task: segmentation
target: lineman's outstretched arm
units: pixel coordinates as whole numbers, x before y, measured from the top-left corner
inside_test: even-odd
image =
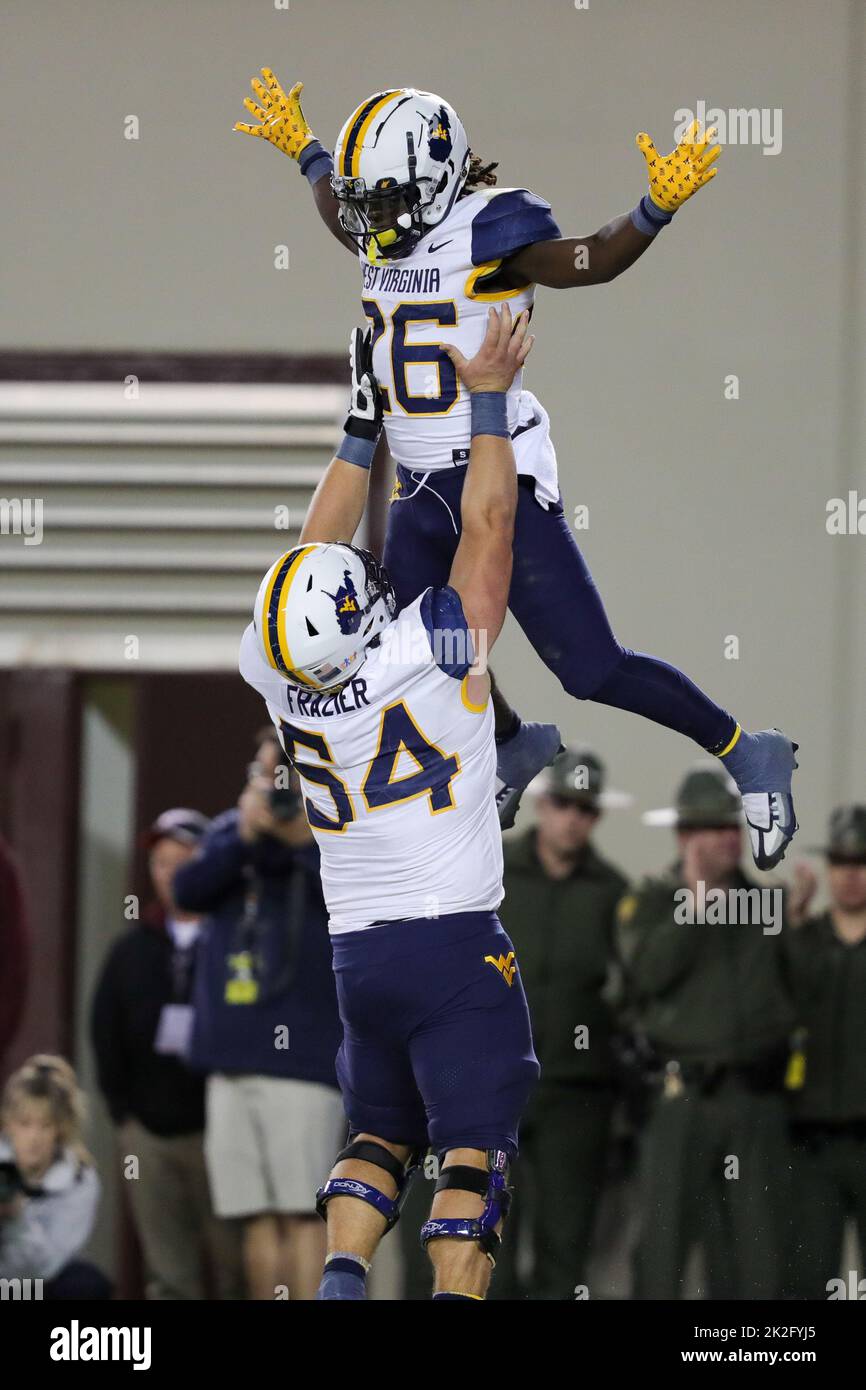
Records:
[[[626,270],[649,248],[659,231],[670,222],[677,209],[715,176],[717,171],[711,167],[720,153],[719,145],[710,146],[715,130],[700,134],[699,122],[695,121],[682,141],[669,156],[659,155],[649,135],[641,132],[635,140],[646,160],[649,183],[648,192],[632,212],[618,217],[589,237],[567,238],[538,242],[519,251],[507,261],[507,284],[515,286],[532,282],[554,288],[576,287],[609,282]]]
[[[332,460],[317,487],[309,506],[299,540],[302,545],[312,542],[342,542],[351,544],[364,513],[369,485],[369,468],[355,466],[338,455]]]
[[[534,339],[527,335],[528,314],[522,313],[514,326],[508,305],[490,309],[486,336],[478,353],[469,361],[452,345],[442,344],[471,395],[472,419],[472,440],[461,504],[461,535],[448,581],[460,596],[466,621],[471,631],[484,634],[485,654],[492,648],[504,621],[510,587],[514,525],[517,502],[516,466],[507,421],[505,394],[531,349]],[[474,674],[469,680],[484,686],[469,698],[486,700],[489,687],[487,675]]]
[[[382,404],[381,393],[372,370],[372,330],[355,328],[350,339],[350,361],[352,372],[352,385],[349,413],[345,422],[343,440],[317,487],[310,504],[300,536],[300,542],[342,542],[351,543],[363,516],[367,499],[371,464],[382,426]]]
[[[345,234],[339,224],[337,201],[331,189],[330,176],[333,166],[333,159],[316,138],[305,118],[300,103],[300,96],[304,84],[296,83],[287,94],[270,68],[261,68],[264,83],[257,78],[250,80],[257,102],[247,97],[243,104],[255,119],[255,123],[236,122],[234,130],[266,141],[298,163],[301,171],[309,181],[318,212],[328,229],[340,243],[357,255],[357,246]]]

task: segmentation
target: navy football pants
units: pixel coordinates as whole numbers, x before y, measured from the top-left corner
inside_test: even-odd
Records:
[[[564,516],[562,504],[547,511],[535,500],[532,478],[520,477],[515,531],[514,565],[508,606],[537,653],[570,694],[642,715],[691,738],[706,750],[727,744],[737,725],[731,715],[712,701],[682,672],[657,658],[623,648],[614,635],[596,586]],[[397,467],[401,498],[390,504],[383,562],[395,587],[399,608],[413,601],[428,585],[446,585],[459,538],[461,494],[466,471],[464,466],[429,474],[421,487],[424,472]]]
[[[337,1073],[350,1130],[443,1153],[452,1148],[502,1149],[513,1157],[517,1150],[519,1121],[539,1075],[526,1000],[510,941],[494,911],[479,911],[395,922],[332,936],[333,962],[344,1038],[337,1057]]]

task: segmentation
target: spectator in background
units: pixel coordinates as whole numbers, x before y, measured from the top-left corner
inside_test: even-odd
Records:
[[[145,837],[156,903],[113,944],[101,973],[94,998],[91,1025],[100,1088],[118,1132],[122,1158],[136,1156],[139,1170],[127,1183],[133,1217],[145,1260],[148,1298],[167,1300],[202,1300],[211,1292],[224,1299],[243,1296],[237,1234],[213,1216],[203,1151],[204,1081],[186,1061],[192,1026],[191,998],[198,918],[177,906],[171,889],[175,871],[191,858],[210,822],[197,811],[180,808],[162,813]]]
[[[832,812],[826,853],[830,907],[822,913],[808,918],[787,936],[789,962],[799,1021],[805,1031],[803,1065],[798,1068],[792,1093],[794,1151],[793,1260],[790,1293],[796,1298],[827,1299],[830,1281],[839,1277],[846,1218],[855,1219],[860,1244],[860,1278],[866,1258],[866,805],[846,805]],[[804,912],[817,886],[814,874],[798,865],[801,908]],[[842,1271],[848,1297],[847,1271]]]
[[[783,1285],[783,1224],[787,1217],[790,1164],[784,1089],[794,1011],[785,983],[781,897],[759,902],[758,920],[741,920],[746,900],[731,893],[755,888],[742,872],[742,811],[739,793],[716,763],[698,765],[683,779],[674,808],[648,814],[647,821],[676,825],[679,859],[670,871],[645,881],[619,905],[618,919],[627,993],[635,1028],[655,1059],[649,1074],[654,1090],[642,1143],[641,1232],[637,1254],[636,1293],[641,1298],[673,1299],[681,1295],[687,1257],[694,1244],[702,1245],[709,1297],[727,1299],[778,1298]],[[699,908],[719,889],[724,909]],[[690,901],[695,911],[691,921],[684,910]]]
[[[318,856],[296,786],[272,728],[259,735],[256,756],[237,806],[215,822],[195,858],[181,867],[173,882],[177,900],[187,911],[205,914],[196,975],[195,1016],[191,1061],[208,1073],[206,1155],[215,1208],[222,1217],[242,1218],[248,1295],[256,1299],[272,1299],[285,1287],[292,1299],[313,1299],[325,1256],[325,1227],[315,1214],[315,1193],[346,1131],[334,1067],[341,1035]]]
[[[30,952],[23,884],[17,862],[5,840],[0,835],[0,963],[0,1071],[2,1075],[3,1060],[15,1036],[23,1011],[27,988]]]
[[[521,1224],[530,1224],[533,1255],[532,1296],[539,1299],[574,1299],[575,1284],[584,1283],[592,1230],[603,1190],[616,1091],[611,1041],[615,1020],[608,994],[616,972],[615,926],[617,905],[627,885],[624,873],[597,853],[591,841],[606,804],[617,804],[617,794],[604,793],[605,768],[596,754],[585,747],[563,751],[534,783],[536,825],[504,843],[504,899],[499,916],[514,945],[529,1005],[536,1053],[541,1064],[541,1080],[522,1123],[518,1183],[527,1189],[516,1213]],[[520,1297],[513,1266],[516,1240],[498,1264],[496,1297]]]
[[[83,1101],[72,1067],[61,1057],[38,1055],[29,1059],[6,1083],[0,1108],[0,1279],[44,1280],[41,1296],[47,1299],[108,1299],[112,1286],[100,1270],[78,1257],[92,1233],[100,1195],[100,1183],[91,1159],[82,1142]]]

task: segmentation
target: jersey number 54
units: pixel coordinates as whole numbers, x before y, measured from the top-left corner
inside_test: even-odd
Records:
[[[428,796],[431,815],[454,809],[452,782],[461,769],[458,754],[447,754],[429,740],[418,727],[404,702],[400,701],[383,709],[380,720],[377,747],[361,782],[361,793],[368,812],[383,809],[420,797]],[[334,769],[332,752],[324,735],[297,727],[282,719],[280,724],[285,750],[302,779],[326,788],[334,804],[334,816],[327,815],[307,797],[304,801],[310,826],[324,832],[342,833],[356,817],[355,805],[344,781]],[[417,770],[398,777],[395,770],[403,753],[417,765]],[[298,757],[298,749],[308,749],[319,758],[318,764]]]

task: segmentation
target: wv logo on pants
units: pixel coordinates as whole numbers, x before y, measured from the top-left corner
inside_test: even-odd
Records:
[[[489,962],[500,972],[508,986],[511,987],[517,968],[515,953],[512,949],[506,956],[500,954],[498,958],[488,955],[484,957],[485,963]]]

